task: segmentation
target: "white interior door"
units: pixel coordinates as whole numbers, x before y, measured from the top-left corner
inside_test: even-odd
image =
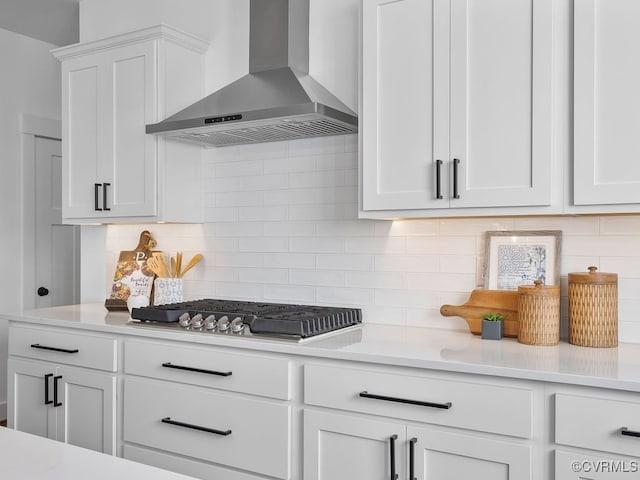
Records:
[[[62,166],[61,141],[42,137],[35,137],[35,251],[34,255],[35,265],[35,299],[34,304],[37,308],[78,303],[79,297],[79,227],[61,224],[62,220]]]

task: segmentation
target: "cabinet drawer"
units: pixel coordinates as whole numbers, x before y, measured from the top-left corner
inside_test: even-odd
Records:
[[[308,404],[435,424],[527,438],[532,437],[533,401],[533,391],[525,388],[517,388],[416,376],[378,372],[371,370],[313,365],[305,365],[304,402]]]
[[[125,373],[233,391],[282,399],[290,399],[289,364],[288,360],[264,356],[239,354],[228,350],[211,347],[197,347],[179,344],[139,341],[132,340],[125,344]]]
[[[85,334],[61,329],[36,328],[17,325],[11,325],[10,332],[9,355],[14,355],[53,362],[115,372],[117,368],[117,341],[114,337]]]
[[[640,449],[640,438],[636,436],[629,436],[621,434],[623,428],[636,432],[640,432],[640,403],[606,399],[563,394],[556,394],[555,399],[556,414],[555,435],[555,443],[621,454],[638,456]]]
[[[286,479],[290,477],[290,435],[291,413],[288,405],[265,399],[250,399],[236,395],[223,393],[192,386],[171,384],[157,380],[126,378],[124,388],[124,440],[174,453],[265,475]],[[186,424],[191,426],[172,424],[168,421]]]

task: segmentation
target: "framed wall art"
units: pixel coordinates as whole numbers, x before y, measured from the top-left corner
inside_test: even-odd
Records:
[[[546,285],[560,285],[560,256],[562,231],[487,231],[486,236],[486,244],[485,267],[484,271],[485,289],[510,290],[517,290],[518,285],[532,285],[535,280],[540,280]]]

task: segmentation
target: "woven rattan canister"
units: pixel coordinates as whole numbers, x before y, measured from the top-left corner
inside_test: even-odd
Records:
[[[559,343],[560,329],[560,286],[545,286],[542,281],[536,280],[533,285],[524,285],[518,286],[518,315],[519,321],[518,342],[530,345],[555,345]]]
[[[615,347],[618,343],[618,297],[617,274],[597,272],[597,267],[588,267],[588,272],[568,273],[569,329],[569,342],[576,345],[592,347]]]

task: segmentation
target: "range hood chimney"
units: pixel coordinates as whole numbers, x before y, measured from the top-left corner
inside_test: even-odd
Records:
[[[357,115],[309,75],[309,0],[250,0],[250,36],[249,73],[219,90],[161,122],[146,126],[146,132],[203,144],[210,147],[289,140],[322,136],[358,133]]]

